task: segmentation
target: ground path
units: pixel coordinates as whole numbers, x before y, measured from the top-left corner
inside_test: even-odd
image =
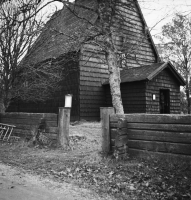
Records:
[[[86,189],[80,188],[72,184],[66,183],[58,183],[48,179],[37,176],[32,175],[20,169],[14,168],[10,166],[5,165],[2,163],[0,163],[0,200],[105,200],[109,200],[109,197],[103,198],[99,197],[98,195],[91,191]]]

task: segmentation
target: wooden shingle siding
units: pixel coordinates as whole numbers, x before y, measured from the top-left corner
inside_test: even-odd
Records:
[[[121,85],[122,100],[125,114],[126,113],[144,113],[146,112],[145,89],[145,82],[141,81],[141,82],[123,83]],[[112,106],[112,102],[111,97],[109,84],[103,87],[105,87],[106,99],[106,106],[108,107]]]
[[[108,69],[105,58],[105,56],[96,45],[90,44],[85,44],[81,50],[80,60],[79,64],[80,70],[80,118],[88,119],[92,118],[99,119],[99,113],[100,107],[107,106],[111,106],[111,101],[110,90],[102,88],[102,83],[107,80],[109,76]],[[137,67],[141,65],[146,65],[151,64],[156,62],[157,58],[153,48],[150,40],[145,32],[145,25],[134,2],[135,1],[128,0],[127,3],[131,1],[131,8],[119,8],[121,13],[124,18],[124,23],[122,27],[119,27],[120,32],[116,37],[115,43],[119,50],[122,46],[120,33],[123,31],[123,39],[125,42],[126,48],[133,49],[133,54],[129,49],[129,55],[127,59],[128,61],[126,67]],[[145,88],[140,84],[131,83],[127,90],[125,83],[125,87],[121,86],[123,103],[124,107],[126,113],[139,112],[146,112],[145,99]],[[131,92],[131,98],[129,95]]]
[[[170,91],[170,113],[173,114],[179,114],[180,112],[180,87],[179,85],[173,76],[170,72],[169,69],[165,69],[151,81],[147,84],[146,88],[147,112],[148,113],[159,113],[159,90],[162,89],[169,89]],[[153,101],[152,98],[152,94],[156,94],[156,101]]]
[[[129,0],[127,3],[131,2],[131,6],[128,8],[124,7],[126,8],[119,7],[120,13],[123,15],[124,23],[122,27],[120,27],[123,33],[123,37],[124,37],[126,43],[132,43],[133,40],[135,52],[138,49],[142,51],[138,51],[134,54],[138,54],[136,56],[137,61],[142,60],[140,61],[145,63],[143,64],[150,64],[156,62],[156,56],[151,46],[151,42],[148,37],[147,33],[145,33],[145,24],[144,24],[138,9],[134,2]],[[135,47],[135,43],[137,43],[137,47]],[[148,46],[146,47],[145,48],[145,43]],[[132,59],[130,58],[129,58],[128,61]]]
[[[106,64],[105,63],[105,55],[97,50],[98,50],[96,46],[90,45],[84,45],[83,49],[81,51],[81,58],[79,63],[80,67],[80,119],[93,120],[99,120],[100,116],[100,107],[104,106],[104,102],[105,100],[104,95],[104,91],[102,85],[102,83],[108,79],[108,68]]]

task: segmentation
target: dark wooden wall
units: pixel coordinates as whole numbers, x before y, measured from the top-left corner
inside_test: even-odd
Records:
[[[147,65],[153,63],[158,62],[159,58],[152,40],[149,34],[146,30],[146,24],[144,18],[138,5],[135,0],[128,0],[125,2],[130,4],[126,8],[118,7],[120,13],[123,17],[123,23],[119,28],[119,33],[117,37],[116,38],[116,43],[119,49],[124,48],[129,56],[125,57],[127,58],[126,67],[137,67],[143,65]],[[122,40],[123,42],[120,41]]]
[[[58,114],[59,108],[60,107],[64,107],[65,103],[65,95],[68,94],[72,94],[73,96],[72,100],[71,119],[72,121],[79,120],[79,71],[78,62],[76,61],[69,61],[68,63],[63,66],[64,72],[63,80],[60,83],[61,87],[60,91],[54,93],[52,98],[44,102],[36,102],[38,103],[32,102],[14,101],[12,102],[7,110],[7,112],[18,112],[37,113],[54,113]]]
[[[173,114],[179,114],[180,112],[180,85],[174,77],[168,68],[163,70],[163,71],[150,81],[146,82],[142,81],[138,82],[132,82],[122,83],[121,86],[122,100],[124,108],[125,113],[156,113],[154,114],[160,113],[159,102],[159,93],[160,89],[169,89],[170,91],[170,113]],[[105,88],[106,102],[105,106],[107,107],[111,107],[112,105],[111,97],[110,93],[110,89],[109,85],[106,85]],[[152,99],[152,94],[156,94],[156,99],[154,102]]]
[[[81,50],[80,71],[80,119],[95,120],[100,120],[100,107],[105,106],[111,106],[105,99],[105,92],[102,83],[108,80],[109,74],[104,54],[100,52],[98,47],[90,44],[86,44]],[[128,8],[118,8],[123,16],[124,18],[124,23],[119,29],[119,35],[123,32],[123,36],[118,36],[116,38],[115,43],[118,49],[125,47],[129,54],[130,55],[126,58],[127,62],[123,67],[138,67],[138,66],[151,64],[157,62],[158,58],[155,50],[151,40],[148,35],[145,31],[145,24],[139,9],[133,0],[128,0],[132,5]],[[145,106],[143,90],[142,91],[143,86],[138,84],[132,85],[130,86],[134,89],[128,89],[132,91],[135,90],[130,98],[126,90],[126,86],[122,86],[125,101],[124,102],[126,112],[145,112]],[[133,103],[135,109],[131,109]],[[121,43],[121,38],[125,42]]]
[[[165,114],[161,115],[153,114],[129,114],[127,115],[112,115],[110,118],[111,147],[111,150],[118,150],[119,154],[127,154],[132,157],[142,157],[150,158],[151,156],[165,158],[180,158],[191,159],[191,124],[190,126],[191,119],[191,115],[171,115]],[[127,148],[124,147],[127,146]]]
[[[172,114],[176,114],[180,113],[180,85],[174,77],[168,68],[166,68],[151,81],[148,82],[146,86],[146,101],[147,103],[146,108],[146,112],[149,113],[158,113],[160,112],[159,105],[159,90],[162,89],[169,89],[170,91],[170,113]],[[154,102],[152,99],[152,94],[156,94],[156,99]]]
[[[102,83],[107,80],[109,76],[108,71],[108,67],[103,61],[104,57],[105,56],[98,51],[97,52],[92,50],[91,48],[95,48],[90,45],[87,45],[83,47],[80,63],[80,119],[93,120],[99,120],[100,118],[100,107],[104,107],[105,97],[104,90],[102,86]]]
[[[124,110],[125,113],[144,113],[146,112],[146,108],[145,91],[145,87],[146,83],[144,81],[140,81],[138,82],[134,82],[122,83],[121,86],[121,93]],[[111,86],[107,85],[103,87],[105,87],[106,103],[106,107],[111,107],[112,105],[112,101],[110,91],[110,87]]]
[[[32,134],[33,127],[38,127],[41,118],[45,119],[46,127],[46,131],[49,137],[50,136],[51,138],[55,138],[57,133],[58,121],[57,117],[58,118],[57,114],[49,113],[18,113],[14,112],[16,113],[10,113],[0,114],[0,123],[14,125],[17,127],[13,129],[13,131],[12,135],[22,137],[31,138]]]

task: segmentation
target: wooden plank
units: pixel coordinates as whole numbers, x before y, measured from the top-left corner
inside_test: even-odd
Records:
[[[46,130],[46,132],[52,133],[56,133],[57,135],[58,131],[58,127],[47,127]]]
[[[57,120],[57,114],[51,113],[11,113],[13,112],[9,113],[0,114],[0,117],[11,118],[18,118],[16,119],[20,118],[23,119],[21,118],[27,119],[25,118],[31,119],[35,119],[46,118],[48,120]]]
[[[114,121],[114,123],[118,122],[118,119],[121,118],[125,118],[125,115],[120,115],[114,114],[110,116],[110,122],[113,123]]]
[[[182,160],[187,161],[191,161],[191,156],[187,155],[173,154],[169,153],[155,152],[148,151],[136,149],[130,148],[128,150],[129,156],[133,158],[137,158],[152,159],[152,160],[155,159],[164,159],[162,160],[166,159],[170,161],[174,161],[172,160],[178,161],[176,160],[180,161]]]
[[[111,147],[111,151],[113,154],[116,149],[117,149],[119,155],[126,155],[127,157],[128,152],[128,148],[124,145],[125,146],[117,147],[113,146]]]
[[[118,135],[115,139],[115,147],[121,147],[128,144],[128,136],[126,135],[121,135],[123,136]]]
[[[127,135],[127,128],[119,128],[117,129],[118,135]]]
[[[102,128],[102,151],[105,153],[109,153],[110,151],[110,147],[111,149],[110,144],[110,115],[114,113],[114,109],[108,108],[102,108],[101,110],[102,114],[101,112],[102,120],[101,119]]]
[[[128,122],[140,122],[159,123],[178,124],[176,123],[183,124],[191,124],[191,115],[177,115],[161,114],[143,114],[139,115],[138,114],[134,115],[124,117],[126,118]]]
[[[21,124],[16,126],[16,129],[30,130],[33,126],[30,125],[24,125],[24,124]],[[34,126],[35,126],[35,125]]]
[[[15,113],[9,112],[11,113],[6,113],[2,114],[1,112],[0,117],[11,118],[19,118],[23,119],[24,117],[24,119],[28,117],[29,118],[33,119],[36,118],[34,119],[38,118],[42,118],[42,113],[30,114],[32,113]]]
[[[115,128],[111,128],[110,131],[110,135],[111,139],[115,139],[118,133],[118,130]],[[111,127],[111,124],[110,125]]]
[[[58,128],[57,140],[57,144],[62,147],[65,147],[69,146],[69,130],[70,118],[71,108],[68,108],[60,107],[59,110]]]
[[[32,135],[31,132],[31,130],[26,130],[20,129],[16,128],[18,129],[13,129],[13,134],[22,135]]]
[[[123,118],[119,118],[118,121],[118,128],[122,129],[120,128],[126,128],[127,126],[127,121],[122,117]]]
[[[111,137],[110,143],[111,147],[114,146],[115,146],[115,139],[112,139]]]
[[[143,130],[142,130],[128,129],[127,135],[128,133],[128,138],[132,140],[139,140],[156,141],[170,142],[179,143],[191,143],[191,133],[174,132],[162,131]]]
[[[127,123],[127,128],[130,129],[148,130],[156,130],[167,131],[171,132],[169,131],[176,132],[191,132],[191,125],[177,124],[157,124],[141,123]]]
[[[25,118],[21,119],[11,119],[5,118],[7,119],[1,118],[1,123],[5,123],[12,124],[17,126],[28,125],[38,125],[40,120],[41,119],[32,119],[34,120],[28,119],[23,119]],[[55,126],[56,128],[57,124],[57,121],[48,121],[46,122],[47,126],[53,127]]]
[[[147,141],[132,140],[128,140],[128,147],[131,148],[150,151],[156,152],[160,152],[171,153],[178,154],[191,155],[191,145],[189,144],[171,143],[165,142]]]
[[[104,114],[107,112],[109,115],[114,114],[114,108],[112,107],[100,107],[100,120],[102,121],[103,117],[103,113]],[[106,111],[106,110],[107,110],[108,111]]]
[[[191,115],[182,115],[158,114],[128,114],[124,115],[115,115],[111,116],[111,121],[117,121],[118,118],[125,117],[125,118],[127,121],[128,122],[136,122],[143,123],[147,122],[150,123],[173,124],[178,124],[176,123],[183,124],[191,124]]]
[[[30,120],[28,119],[23,119],[25,118],[21,119],[13,119],[9,118],[11,119],[7,118],[1,118],[1,122],[4,123],[12,124],[16,125],[16,126],[20,124],[31,125],[37,125],[39,123],[39,119]]]

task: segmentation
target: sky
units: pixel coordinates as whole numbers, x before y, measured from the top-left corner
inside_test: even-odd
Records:
[[[191,12],[191,0],[138,0],[140,3],[141,8],[145,19],[150,31],[151,31],[151,36],[152,34],[154,40],[157,42],[156,38],[153,36],[156,36],[161,33],[161,30],[162,26],[171,21],[175,13],[179,12],[185,15],[189,15]]]
[[[143,13],[144,17],[155,42],[156,43],[158,43],[158,40],[154,37],[161,33],[161,30],[162,26],[171,21],[175,13],[180,12],[186,15],[190,14],[191,16],[191,0],[138,0],[139,3]],[[57,9],[61,9],[63,5],[61,4],[63,3],[56,2],[55,4],[55,2],[51,4],[46,8],[47,15],[54,12]],[[51,0],[46,0],[45,2],[46,4],[46,1],[50,1]],[[73,1],[75,0],[71,0],[69,1]]]

